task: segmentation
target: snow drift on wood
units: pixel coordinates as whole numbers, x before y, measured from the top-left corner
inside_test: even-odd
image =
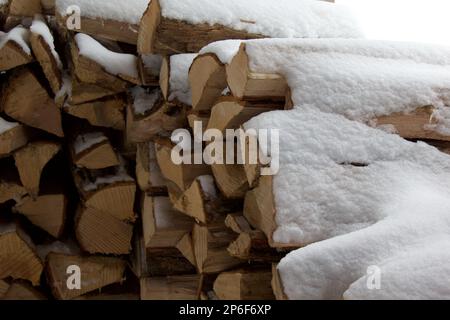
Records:
[[[195,24],[206,23],[210,25],[219,24],[237,30],[241,30],[274,38],[304,37],[311,38],[332,38],[336,37],[349,38],[360,38],[362,34],[356,21],[346,7],[317,0],[233,0],[222,1],[200,0],[159,0],[162,14],[166,18],[180,20]]]
[[[442,134],[449,134],[450,122],[449,112],[443,107],[450,104],[450,48],[410,43],[364,40],[340,39],[264,39],[245,41],[245,50],[249,58],[249,65],[251,72],[277,74],[285,76],[292,93],[292,99],[297,108],[319,110],[325,112],[341,114],[351,119],[365,121],[381,116],[399,112],[410,112],[420,107],[431,105],[439,109],[436,113],[438,124],[434,129]],[[230,63],[238,50],[239,41],[225,41],[211,44],[203,49],[201,53],[214,53],[225,63]]]
[[[12,41],[18,44],[26,54],[30,55],[31,54],[31,50],[29,46],[29,30],[22,27],[23,26],[19,26],[14,28],[7,33],[1,32],[0,30],[0,49],[10,41]]]
[[[139,24],[140,20],[148,5],[151,0],[129,0],[125,1],[121,0],[56,0],[56,9],[59,14],[63,16],[67,15],[67,9],[71,6],[75,5],[79,7],[83,16],[91,18],[98,18],[114,20],[131,23],[132,24]]]
[[[32,33],[40,35],[48,45],[55,59],[59,69],[63,68],[59,55],[56,51],[55,47],[54,38],[42,15],[36,15],[35,19],[34,19],[30,28],[30,30]]]
[[[437,186],[450,193],[450,179],[445,178],[450,170],[450,157],[425,143],[413,143],[396,136],[368,127],[363,124],[345,119],[341,116],[313,111],[296,109],[289,111],[280,111],[267,113],[252,119],[246,124],[245,128],[263,129],[270,128],[280,129],[280,171],[274,178],[274,193],[277,212],[276,219],[278,227],[273,236],[276,242],[290,244],[308,244],[357,230],[371,225],[395,213],[386,211],[384,205],[404,196],[404,185],[422,183]]]
[[[135,79],[139,77],[137,66],[137,57],[130,54],[117,53],[109,50],[100,44],[100,43],[90,36],[80,33],[75,36],[77,46],[81,55],[94,61],[99,64],[108,72],[114,75],[121,75],[130,77]]]
[[[450,243],[449,231],[450,227],[450,210],[449,191],[426,181],[415,181],[411,179],[414,184],[404,185],[403,195],[394,201],[383,204],[383,209],[392,213],[389,217],[365,229],[321,242],[293,252],[280,262],[279,269],[285,292],[291,299],[363,299],[450,299],[450,287],[447,280],[450,276],[450,255],[448,251]],[[379,281],[377,288],[370,287],[377,284],[373,281]],[[374,275],[380,279],[372,279]],[[378,273],[372,274],[371,269]]]
[[[450,157],[425,143],[412,143],[401,138],[347,119],[341,116],[314,111],[296,109],[289,111],[279,111],[267,113],[254,118],[245,125],[246,129],[280,128],[280,171],[274,178],[274,196],[277,228],[273,236],[274,241],[282,244],[311,245],[293,252],[280,262],[279,269],[285,292],[290,299],[340,299],[344,296],[351,299],[381,298],[386,299],[399,298],[404,299],[450,297],[450,288],[439,282],[450,277],[449,255],[441,250],[449,243],[450,216]],[[372,266],[378,266],[382,272],[381,290],[370,291],[367,287],[367,269]],[[410,280],[408,270],[412,269],[417,277]],[[433,268],[433,264],[443,266]]]

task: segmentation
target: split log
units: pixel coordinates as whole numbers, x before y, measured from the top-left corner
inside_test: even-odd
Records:
[[[18,123],[13,123],[6,121],[0,117],[0,158],[9,155],[14,151],[22,147],[27,144],[29,136],[29,130],[24,126]]]
[[[75,182],[86,207],[94,209],[99,211],[108,213],[120,220],[127,221],[134,221],[135,217],[134,210],[134,206],[136,189],[136,185],[134,181],[125,171],[124,167],[118,167],[111,170],[106,170],[110,172],[89,172],[85,170],[78,169],[75,173]]]
[[[152,142],[148,143],[141,143],[137,145],[136,162],[136,177],[137,183],[141,191],[146,192],[150,195],[167,195],[166,179],[162,175],[161,171],[157,162],[156,155],[155,144]]]
[[[233,268],[241,264],[242,261],[229,255],[227,248],[231,241],[235,239],[235,234],[225,226],[225,217],[222,215],[217,215],[206,225],[195,224],[192,236],[198,272],[204,274],[208,274],[222,272]]]
[[[172,149],[174,146],[170,141],[164,140],[158,140],[155,145],[156,147],[156,153],[158,164],[163,175],[167,180],[172,182],[182,191],[188,189],[196,178],[203,175],[207,175],[211,174],[211,167],[204,164],[195,165],[197,164],[182,164],[178,165],[174,164],[171,157]]]
[[[134,105],[129,105],[127,109],[127,137],[130,142],[137,143],[150,141],[162,136],[168,135],[173,131],[186,126],[186,113],[185,108],[179,106],[164,102],[162,98],[156,101],[152,108],[143,114],[137,114]]]
[[[253,231],[241,233],[236,240],[232,242],[228,248],[228,253],[232,256],[243,260],[255,262],[277,262],[281,260],[285,254],[276,251],[272,248],[269,245],[267,238],[263,232],[258,230],[251,230]]]
[[[234,164],[230,165],[224,164],[213,164],[211,167],[217,186],[221,192],[224,197],[228,199],[243,199],[249,189],[249,186],[246,174],[243,165]]]
[[[259,185],[254,189],[247,193],[244,204],[244,216],[252,226],[258,230],[261,230],[268,237],[270,246],[274,246],[272,239],[272,235],[276,228],[275,216],[276,212],[273,193],[273,177],[269,176],[262,176],[259,180]]]
[[[146,248],[144,238],[139,229],[134,239],[134,243],[131,260],[132,269],[138,278],[153,277],[160,277],[174,275],[180,275],[195,274],[195,263],[191,238],[188,234],[180,240],[176,247],[158,248]]]
[[[160,0],[151,1],[142,19],[139,31],[137,44],[139,54],[145,54],[149,53],[169,55],[179,53],[195,53],[208,44],[217,41],[228,39],[246,39],[259,38],[263,37],[262,35],[252,34],[239,30],[235,30],[216,24],[212,26],[206,23],[200,24],[190,24],[186,22],[172,19],[165,17],[162,13],[160,4]]]
[[[56,105],[54,99],[51,98],[45,88],[39,81],[38,77],[28,69],[23,68],[13,73],[9,79],[8,83],[3,92],[2,100],[2,104],[4,112],[14,119],[32,127],[43,130],[60,137],[64,137],[61,120],[61,114],[59,109]]]
[[[173,276],[154,278],[145,278],[141,279],[141,300],[199,300],[202,283],[202,275],[183,275],[181,276]]]
[[[277,300],[289,300],[284,292],[284,291],[281,279],[277,268],[277,264],[272,264],[272,286],[273,292]]]
[[[74,141],[71,148],[73,161],[75,165],[79,167],[93,170],[106,168],[120,165],[119,158],[112,146],[108,138],[102,132],[96,131],[98,132],[90,132],[78,135]]]
[[[42,271],[43,271],[43,263],[37,255],[35,250],[36,248],[27,234],[16,224],[10,224],[0,223],[0,279],[4,279],[10,277],[14,279],[21,279],[30,281],[35,286],[39,285]]]
[[[211,217],[212,219],[215,213],[226,213],[235,212],[241,203],[235,200],[227,200],[222,197],[217,189],[212,176],[201,176],[196,178],[192,184],[174,203],[174,208],[203,223],[207,223]]]
[[[65,112],[75,117],[87,120],[91,125],[110,128],[118,130],[125,130],[125,113],[126,103],[122,96],[117,96],[108,97],[93,101],[75,105],[67,104],[63,107]]]
[[[131,243],[133,232],[133,225],[120,219],[108,212],[90,208],[81,207],[76,215],[75,228],[76,237],[82,249],[92,254],[112,254],[116,255],[129,254],[131,250]]]
[[[173,209],[170,201],[168,197],[155,197],[144,195],[142,202],[142,210],[143,234],[146,248],[157,248],[176,247],[185,235],[190,233],[193,227],[194,221],[181,213]]]
[[[192,93],[192,106],[193,110],[198,111],[210,110],[214,104],[222,95],[227,86],[226,71],[225,66],[214,54],[205,54],[197,57],[194,61],[189,72],[189,76]]]
[[[50,194],[46,195],[41,195],[33,199],[32,197],[26,197],[15,206],[13,210],[28,218],[34,225],[44,230],[57,239],[63,234],[66,219],[68,199],[64,194]]]
[[[78,105],[99,100],[103,98],[108,98],[115,99],[115,97],[109,97],[114,96],[125,91],[124,88],[118,88],[114,89],[101,87],[103,86],[83,82],[74,76],[71,83],[71,94],[68,98],[68,103],[71,105]]]
[[[450,141],[450,136],[442,135],[437,132],[427,128],[427,126],[437,125],[437,120],[433,118],[434,107],[423,107],[417,109],[413,112],[408,114],[402,113],[396,113],[386,116],[380,117],[372,121],[372,125],[382,128],[384,127],[390,131],[398,134],[405,139],[426,139],[435,140]]]
[[[27,44],[29,37],[29,31],[21,27],[17,27],[11,31],[7,34],[0,35],[1,42],[5,41],[0,48],[0,71],[5,71],[10,70],[16,67],[30,63],[34,60],[30,49]],[[16,36],[18,36],[24,40],[27,47],[22,46],[21,44],[16,41]]]
[[[235,97],[244,100],[270,100],[280,102],[286,102],[286,97],[289,93],[289,88],[287,83],[283,76],[276,74],[269,74],[255,73],[250,69],[249,58],[246,52],[245,43],[242,43],[238,52],[229,65],[226,66],[227,80],[228,86]]]
[[[276,229],[276,209],[274,200],[273,183],[273,176],[261,176],[258,182],[258,186],[247,193],[244,203],[244,210],[243,212],[245,217],[252,227],[263,232],[267,238],[270,247],[285,250],[296,249],[303,246],[302,244],[288,244],[278,243],[273,240],[273,234]]]
[[[80,25],[81,28],[75,31],[80,32],[101,38],[135,45],[137,42],[139,26],[131,23],[109,19],[105,19],[98,17],[94,18],[86,16],[82,10]],[[64,15],[59,12],[59,8],[56,8],[57,11],[56,16],[58,24],[63,28],[67,28],[67,22],[68,16]]]
[[[126,261],[118,258],[91,256],[87,257],[50,253],[47,258],[46,272],[48,281],[53,294],[58,299],[62,299],[66,300],[75,298],[92,291],[100,289],[108,285],[122,281],[124,272],[126,267]],[[70,266],[78,266],[81,271],[81,289],[70,290],[67,285],[69,278],[71,274],[67,272]]]
[[[258,116],[260,114],[276,110],[284,110],[284,103],[274,102],[266,103],[245,101],[239,100],[233,97],[223,97],[212,107],[211,116],[208,124],[207,129],[215,129],[219,130],[223,133],[225,133],[226,129],[238,129],[245,123],[254,117]]]
[[[20,281],[16,281],[11,284],[6,292],[3,297],[0,296],[0,300],[28,301],[35,300],[47,300],[44,294],[39,291],[26,282]]]
[[[234,271],[221,273],[216,280],[214,284],[214,291],[218,298],[222,300],[274,300],[274,294],[271,286],[272,272],[263,270],[261,271],[243,270]]]
[[[51,32],[43,18],[37,18],[33,23],[31,30],[30,42],[32,50],[36,59],[40,64],[54,94],[56,95],[61,89],[63,84],[62,65],[58,54],[54,48],[54,43],[46,42],[54,39],[45,39],[44,34],[51,35]],[[41,29],[43,28],[47,29],[45,33]]]
[[[21,182],[31,196],[36,198],[39,193],[39,188],[42,172],[48,163],[61,149],[61,145],[58,143],[50,141],[39,141],[35,142],[32,142],[23,148],[15,152],[14,155],[15,163],[20,175]]]
[[[76,39],[71,44],[71,55],[74,68],[74,73],[78,80],[82,82],[95,85],[116,92],[124,92],[127,88],[131,86],[131,83],[136,84],[141,84],[138,79],[131,78],[125,75],[114,75],[106,71],[105,67],[88,57],[81,54]],[[136,59],[136,69],[137,67],[137,57]]]
[[[238,234],[246,233],[250,233],[254,230],[250,225],[246,219],[242,214],[243,213],[233,213],[227,215],[225,221],[225,225],[234,232]]]

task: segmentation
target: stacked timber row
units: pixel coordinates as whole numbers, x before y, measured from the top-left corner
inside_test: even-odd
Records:
[[[197,119],[209,120],[217,99],[237,110],[245,110],[243,118],[229,125],[216,117],[217,127],[237,126],[247,118],[264,111],[284,108],[285,97],[241,99],[221,90],[199,92],[201,85],[221,86],[224,81],[224,66],[195,53],[212,41],[234,38],[248,39],[275,36],[269,32],[252,32],[215,23],[194,23],[164,15],[164,2],[156,0],[111,1],[111,6],[104,13],[102,6],[82,1],[0,0],[1,43],[0,48],[1,93],[0,116],[0,299],[205,299],[222,298],[253,299],[274,298],[271,286],[271,263],[279,261],[282,254],[270,248],[263,233],[250,226],[243,215],[243,199],[249,187],[241,166],[175,165],[170,159],[174,142],[169,138],[174,130],[187,127]],[[194,70],[202,62],[207,69],[207,80]],[[193,78],[194,87],[192,104],[189,77]],[[80,14],[80,24],[74,23],[73,14]],[[76,280],[77,272],[81,272],[80,285]],[[72,4],[81,9],[73,11]],[[189,70],[195,58],[193,70]]]
[[[276,264],[292,250],[301,247],[306,243],[278,243],[274,239],[277,209],[274,197],[273,177],[260,175],[266,164],[235,163],[231,164],[196,162],[192,153],[191,162],[174,163],[173,152],[177,144],[174,134],[183,129],[193,133],[210,129],[223,133],[228,129],[240,129],[248,120],[267,112],[294,109],[293,91],[283,73],[253,70],[251,53],[241,41],[233,42],[229,55],[202,48],[214,41],[230,39],[355,37],[359,35],[341,13],[334,15],[334,5],[321,3],[318,10],[326,15],[314,28],[290,27],[292,21],[285,21],[275,1],[262,0],[254,21],[241,20],[236,8],[223,7],[238,18],[231,25],[205,0],[185,0],[184,11],[173,12],[175,0],[110,0],[111,7],[104,12],[102,6],[79,0],[38,1],[11,0],[0,4],[2,28],[0,49],[1,93],[0,122],[0,297],[6,299],[251,299],[286,298]],[[396,113],[370,119],[380,125],[394,127],[398,135],[411,140],[424,140],[449,153],[448,136],[424,129],[434,111],[432,106],[418,105],[416,111],[408,114]],[[79,289],[68,288],[71,273],[69,266],[78,266],[82,275]],[[71,29],[71,4],[80,7],[80,23],[76,30]],[[292,10],[315,10],[315,1],[309,1],[297,8],[299,2],[291,1]],[[206,21],[193,16],[199,5],[213,18]],[[202,152],[209,145],[192,136],[190,147],[200,144]],[[275,20],[279,25],[277,31],[266,25]],[[261,23],[269,15],[272,20]]]

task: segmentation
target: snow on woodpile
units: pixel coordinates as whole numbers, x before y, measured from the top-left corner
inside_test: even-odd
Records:
[[[133,98],[133,109],[135,114],[140,115],[144,115],[153,109],[155,105],[161,98],[161,91],[158,89],[153,90],[149,92],[149,91],[141,87],[135,87],[131,90],[131,94]]]
[[[450,193],[450,179],[443,178],[450,173],[450,157],[425,143],[412,143],[401,138],[369,127],[361,123],[348,120],[341,116],[313,111],[296,109],[291,111],[280,111],[263,114],[245,124],[245,128],[264,129],[271,128],[280,129],[280,169],[274,180],[274,189],[277,212],[276,220],[279,229],[273,235],[275,242],[308,244],[367,227],[392,214],[384,209],[384,205],[404,196],[404,185],[421,182],[439,186]]]
[[[362,34],[355,19],[346,7],[321,1],[313,0],[232,0],[222,1],[200,0],[159,0],[162,16],[166,18],[185,21],[192,24],[206,23],[210,25],[218,24],[236,30],[242,30],[249,33],[258,34],[274,38],[332,38],[336,37],[347,38],[360,38]]]
[[[425,143],[414,143],[337,115],[315,111],[295,109],[290,111],[279,111],[263,114],[249,121],[244,127],[257,129],[280,128],[280,171],[274,178],[274,196],[277,228],[273,235],[274,242],[288,244],[312,244],[288,255],[278,266],[286,294],[292,299],[339,299],[343,297],[359,299],[372,297],[385,298],[450,297],[450,288],[438,283],[438,279],[447,279],[450,275],[450,270],[447,266],[427,271],[433,261],[448,265],[450,256],[438,250],[448,244],[450,225],[450,157]],[[374,265],[386,271],[381,290],[375,293],[369,291],[363,282],[369,267]],[[409,269],[416,267],[424,269],[416,271],[421,277],[412,281],[404,275],[397,276],[409,262]],[[415,265],[420,256],[428,259]]]
[[[40,35],[48,45],[51,50],[52,54],[54,57],[56,62],[59,69],[63,69],[62,63],[60,57],[55,48],[54,38],[51,32],[42,15],[36,15],[35,19],[34,19],[30,28],[30,30],[32,33]]]
[[[151,0],[129,0],[125,1],[121,0],[56,0],[56,11],[62,16],[68,15],[68,9],[74,5],[79,7],[82,15],[93,19],[98,18],[114,20],[134,24],[139,24],[140,20],[148,5]]]
[[[170,57],[170,81],[169,86],[170,88],[170,92],[168,100],[171,101],[178,100],[178,101],[187,105],[192,105],[192,94],[189,81],[189,70],[191,66],[194,59],[196,58],[197,54],[180,54],[178,55],[174,55]]]
[[[74,37],[78,48],[81,55],[94,61],[103,67],[108,72],[114,75],[124,75],[135,79],[139,77],[137,66],[137,57],[133,55],[113,52],[106,48],[92,37],[85,34],[79,33]]]
[[[292,100],[299,108],[319,110],[325,112],[341,114],[351,119],[365,121],[381,116],[399,112],[409,112],[419,107],[432,105],[437,108],[436,117],[440,121],[433,129],[443,134],[449,134],[450,120],[447,108],[441,108],[450,103],[450,48],[410,43],[350,39],[264,39],[245,41],[245,49],[249,59],[250,70],[255,73],[276,73],[285,77],[292,92]],[[214,53],[225,63],[230,63],[239,48],[240,41],[225,41],[212,44],[202,49],[201,54],[210,52]]]
[[[7,121],[0,117],[0,135],[18,126],[19,124],[15,122],[11,122]]]
[[[6,33],[0,31],[0,50],[4,46],[10,41],[17,43],[26,54],[31,55],[31,50],[29,46],[29,30],[21,26],[18,26]]]
[[[259,128],[281,128],[281,169],[274,181],[274,192],[277,214],[278,229],[273,236],[276,241],[291,241],[295,243],[331,239],[305,248],[291,254],[279,265],[285,291],[291,299],[341,299],[344,292],[347,299],[384,298],[436,298],[449,295],[449,291],[441,290],[443,286],[439,279],[448,278],[450,269],[443,266],[430,272],[430,266],[439,261],[448,264],[449,254],[439,252],[449,243],[444,236],[448,233],[450,220],[449,207],[450,186],[448,182],[450,158],[425,144],[412,144],[396,136],[377,131],[334,115],[298,110],[263,115],[251,121],[246,127]],[[383,275],[382,290],[367,290],[366,271],[372,265],[380,266]],[[405,276],[412,267],[419,278],[412,282]],[[420,257],[428,259],[421,262]]]

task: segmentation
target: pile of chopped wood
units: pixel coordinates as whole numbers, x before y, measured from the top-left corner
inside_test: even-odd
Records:
[[[198,53],[201,49],[213,41],[231,39],[253,39],[273,36],[232,29],[218,24],[191,23],[164,16],[159,0],[152,0],[140,21],[93,16],[82,10],[80,29],[70,31],[64,5],[71,1],[32,0],[0,1],[0,22],[3,26],[0,43],[1,98],[0,113],[0,298],[5,299],[265,299],[286,298],[275,266],[290,250],[298,248],[301,244],[285,245],[273,242],[272,235],[276,227],[272,176],[261,176],[262,164],[175,164],[171,156],[176,143],[170,137],[176,129],[196,130],[195,125],[202,124],[200,130],[213,129],[223,133],[228,129],[237,129],[253,117],[269,111],[292,109],[291,91],[285,78],[278,74],[253,72],[243,43],[229,64],[212,53]],[[425,106],[412,114],[395,114],[377,119],[377,124],[394,126],[400,135],[409,139],[429,139],[446,153],[450,149],[446,137],[423,130],[433,110]],[[80,286],[76,286],[77,271],[81,273]]]
[[[282,79],[274,79],[268,84],[277,86],[277,94],[253,99],[254,91],[235,98],[226,92],[225,66],[212,56],[193,54],[212,41],[233,38],[259,38],[265,36],[215,25],[194,24],[163,18],[157,0],[151,2],[140,23],[91,16],[82,11],[80,28],[76,32],[68,29],[68,17],[61,13],[66,2],[31,0],[1,1],[0,11],[2,28],[0,54],[0,65],[2,89],[0,111],[0,202],[1,206],[0,237],[0,298],[7,299],[269,299],[274,298],[271,285],[272,265],[284,255],[270,246],[264,233],[253,228],[243,216],[243,199],[249,188],[244,168],[239,165],[175,165],[171,159],[172,142],[169,135],[176,129],[187,128],[197,120],[208,122],[211,128],[237,127],[247,119],[261,112],[285,108],[285,85]],[[70,285],[78,269],[81,275],[79,287]]]

